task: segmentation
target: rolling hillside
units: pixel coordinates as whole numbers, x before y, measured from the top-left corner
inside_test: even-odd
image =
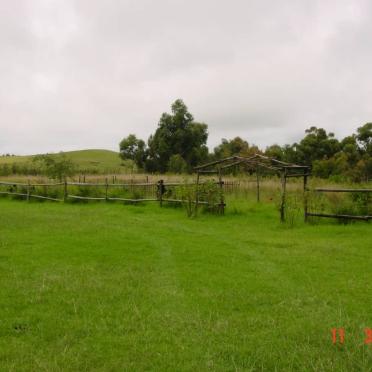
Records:
[[[83,150],[63,152],[64,155],[76,164],[81,171],[96,173],[122,173],[132,168],[132,165],[130,161],[124,161],[119,157],[119,153],[111,150],[93,149],[86,149],[88,150]],[[10,166],[15,163],[18,164],[26,164],[32,162],[32,159],[37,155],[30,155],[28,156],[0,156],[0,166],[6,164]],[[57,156],[61,153],[55,153],[51,156]]]

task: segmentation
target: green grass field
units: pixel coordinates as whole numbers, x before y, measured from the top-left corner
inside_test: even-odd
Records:
[[[275,371],[368,371],[372,369],[372,344],[364,345],[364,329],[372,326],[372,225],[365,223],[338,225],[328,221],[319,225],[297,225],[294,229],[278,223],[278,214],[273,205],[231,201],[224,217],[204,214],[189,220],[181,208],[161,208],[157,205],[127,205],[98,203],[76,204],[31,203],[0,199],[0,371]],[[343,327],[346,333],[344,345],[332,345],[331,332],[332,327]]]
[[[87,149],[89,150],[68,151],[63,153],[67,158],[74,162],[79,169],[84,172],[113,173],[118,173],[126,171],[132,167],[129,161],[125,162],[119,157],[119,153],[114,151],[98,149]],[[5,164],[9,165],[16,164],[24,164],[31,163],[35,155],[30,155],[28,156],[0,156],[0,166]],[[58,153],[53,155],[58,156]]]

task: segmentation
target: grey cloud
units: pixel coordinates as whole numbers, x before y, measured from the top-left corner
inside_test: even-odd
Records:
[[[85,148],[115,148],[122,137],[133,132],[145,139],[154,131],[161,113],[168,110],[175,99],[183,98],[196,119],[209,125],[211,148],[221,139],[240,135],[250,142],[263,146],[276,142],[282,144],[298,140],[309,125],[322,126],[340,136],[353,132],[359,125],[371,120],[372,50],[371,2],[362,0],[298,1],[249,0],[222,1],[144,0],[140,1],[58,0],[10,1],[0,0],[0,116],[0,152],[27,153]]]

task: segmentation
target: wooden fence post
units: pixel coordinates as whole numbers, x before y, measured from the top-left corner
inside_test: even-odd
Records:
[[[107,203],[108,200],[108,179],[106,176],[105,183],[105,199]]]
[[[160,207],[162,207],[163,203],[163,180],[160,180],[158,184],[159,185],[158,188],[159,197]]]
[[[256,175],[257,191],[257,202],[260,202],[260,188],[259,167],[257,167],[256,170]]]
[[[30,199],[30,192],[31,192],[30,188],[31,184],[30,186],[30,180],[28,180],[27,187],[27,201],[31,200]]]
[[[196,216],[198,211],[199,197],[199,181],[200,175],[198,171],[197,173],[196,187],[195,200],[196,198],[195,203],[195,216]]]
[[[285,168],[284,172],[281,173],[282,192],[281,198],[280,215],[281,222],[284,222],[285,220],[285,213],[286,195],[286,179],[287,181],[286,173],[287,173]]]
[[[307,179],[308,181],[307,175],[304,175],[304,185],[303,183],[304,191],[304,218],[305,224],[308,220],[308,196]]]
[[[367,206],[366,210],[367,209],[366,211],[367,215],[370,215],[370,211],[369,207],[370,201],[370,193],[367,193],[366,202],[366,208]]]
[[[223,214],[224,214],[224,210],[225,206],[223,192],[223,187],[222,174],[220,166],[218,169],[219,184],[220,190],[220,213]]]
[[[68,196],[67,191],[67,181],[65,177],[64,184],[64,202],[68,201],[67,200],[67,194]]]

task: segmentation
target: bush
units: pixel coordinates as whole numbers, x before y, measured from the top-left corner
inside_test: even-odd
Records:
[[[371,197],[369,193],[361,193],[355,192],[350,194],[350,197],[354,204],[357,211],[358,215],[370,215],[370,211]]]
[[[207,202],[208,204],[204,206],[204,210],[209,212],[216,213],[220,213],[220,203],[223,198],[223,190],[219,186],[219,185],[212,181],[208,181],[199,185],[199,200]]]
[[[56,179],[60,181],[60,182],[67,177],[73,176],[76,172],[76,167],[74,163],[63,154],[57,155],[42,155],[34,157],[33,162],[38,165],[38,168],[42,170],[43,173],[52,179]]]
[[[174,173],[180,174],[182,173],[186,173],[188,167],[186,162],[182,157],[182,156],[178,154],[170,156],[170,159],[168,163],[168,171]]]
[[[197,213],[197,206],[195,202],[197,198],[197,189],[196,185],[192,184],[189,184],[185,183],[185,184],[179,187],[180,196],[184,206],[188,217],[196,217]]]
[[[220,203],[222,190],[215,183],[211,181],[199,184],[198,186],[195,184],[188,184],[185,180],[185,183],[178,188],[178,192],[185,208],[187,213],[188,217],[196,217],[198,212],[197,208],[202,206],[202,210],[206,212],[216,213],[220,212]],[[201,202],[205,202],[208,204],[200,204],[197,206],[196,202],[197,198]]]

